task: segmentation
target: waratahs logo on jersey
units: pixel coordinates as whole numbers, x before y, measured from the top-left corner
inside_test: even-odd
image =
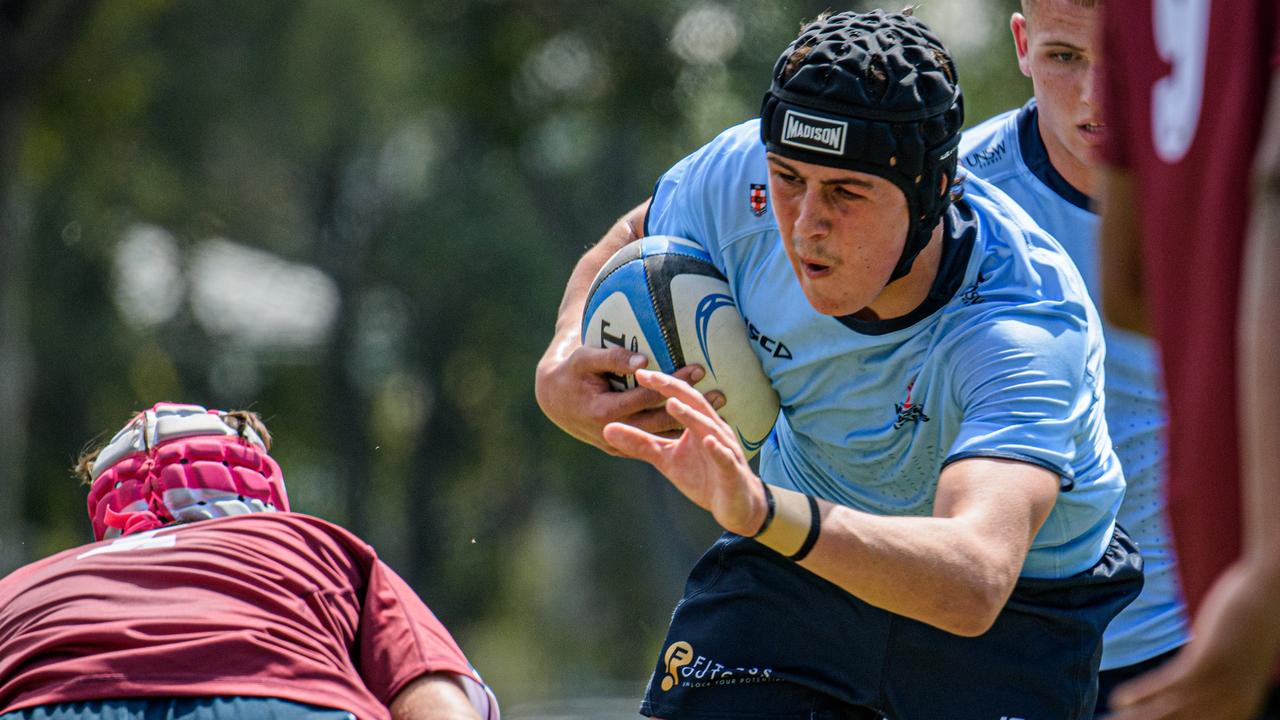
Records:
[[[930,418],[924,413],[923,408],[919,403],[913,405],[911,397],[914,385],[914,381],[907,387],[906,397],[903,403],[895,403],[895,410],[897,417],[893,426],[896,431],[908,423],[930,422]]]
[[[668,692],[680,685],[690,688],[726,685],[748,684],[778,681],[770,667],[729,667],[706,656],[695,653],[690,643],[683,641],[677,641],[668,646],[663,655],[663,677],[660,683],[661,691]]]
[[[767,195],[767,188],[765,184],[750,183],[749,204],[752,213],[757,217],[761,216],[766,212],[768,204]]]
[[[808,150],[837,155],[844,155],[848,123],[807,114],[788,109],[785,113],[781,138],[782,143]]]

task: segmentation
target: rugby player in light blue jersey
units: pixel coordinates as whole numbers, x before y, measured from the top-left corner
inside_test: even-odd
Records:
[[[1067,250],[1079,269],[1094,300],[1100,299],[1097,217],[1093,210],[1095,150],[1103,140],[1101,84],[1096,78],[1099,67],[1094,49],[1098,12],[1091,0],[1023,0],[1023,14],[1013,14],[1011,25],[1020,69],[1033,80],[1035,95],[1023,108],[998,115],[962,134],[961,162],[969,171],[1002,189]],[[1145,584],[1141,595],[1112,621],[1105,634],[1097,715],[1108,713],[1111,688],[1164,662],[1188,639],[1188,623],[1179,588],[1173,543],[1164,514],[1164,405],[1156,348],[1149,338],[1105,325],[1106,347],[1105,412],[1112,441],[1124,471],[1128,489],[1117,519],[1139,546],[1144,560]]]
[[[779,59],[759,118],[731,128],[668,170],[650,199],[627,215],[575,268],[535,384],[546,415],[571,434],[615,453],[648,461],[728,531],[695,566],[673,619],[640,710],[659,718],[887,718],[902,720],[1084,719],[1093,714],[1103,629],[1141,589],[1141,560],[1114,518],[1125,486],[1102,416],[1103,343],[1097,314],[1073,262],[1008,196],[979,180],[955,177],[962,101],[951,56],[924,24],[906,14],[834,14],[807,25]],[[622,348],[584,348],[577,339],[587,287],[601,264],[641,229],[648,234],[678,235],[699,241],[728,279],[740,310],[761,339],[754,348],[782,401],[782,413],[753,474],[731,429],[683,378],[697,381],[698,368],[673,377],[636,369],[644,363]],[[642,388],[610,394],[604,373],[635,373]]]

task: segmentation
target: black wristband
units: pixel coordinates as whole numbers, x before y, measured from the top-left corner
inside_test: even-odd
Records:
[[[768,529],[772,523],[776,512],[776,501],[767,483],[760,479],[765,496],[767,507],[766,515],[759,529],[754,533],[753,538],[758,537]]]
[[[815,545],[820,533],[820,524],[821,520],[818,503],[815,497],[808,495],[807,498],[811,514],[809,532],[803,544],[798,551],[788,558],[796,563],[803,560],[809,553]]]

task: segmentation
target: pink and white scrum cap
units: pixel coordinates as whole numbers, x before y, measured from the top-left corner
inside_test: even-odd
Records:
[[[238,429],[227,423],[226,413],[195,405],[160,403],[134,417],[99,453],[91,469],[91,482],[87,503],[96,541],[157,528],[176,522],[188,522],[255,512],[289,511],[289,506],[281,468],[268,454],[262,438],[247,424]]]

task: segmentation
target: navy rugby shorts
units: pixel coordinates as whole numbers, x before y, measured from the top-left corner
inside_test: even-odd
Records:
[[[671,720],[697,719],[714,720],[859,720],[882,717],[898,720],[1089,720],[1094,710],[1103,631],[1110,620],[1137,596],[1142,586],[1141,559],[1132,541],[1118,528],[1103,558],[1091,569],[1064,579],[1021,579],[991,630],[981,636],[968,639],[872,606],[748,538],[725,533],[695,565],[673,619],[640,710],[644,715]]]

